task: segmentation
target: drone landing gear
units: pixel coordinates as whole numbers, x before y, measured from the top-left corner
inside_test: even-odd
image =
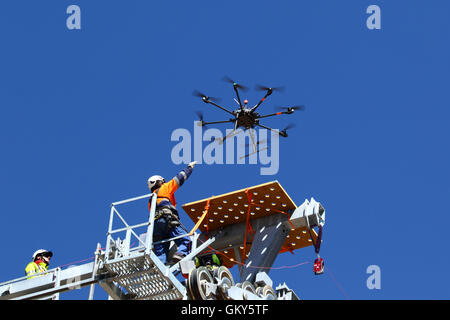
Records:
[[[240,132],[240,131],[237,130],[235,126],[235,129],[232,131],[227,135],[223,138],[218,138],[215,140],[219,142],[219,145],[222,145],[226,139],[234,136]]]

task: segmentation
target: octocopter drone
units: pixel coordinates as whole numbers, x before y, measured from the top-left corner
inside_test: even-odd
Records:
[[[298,106],[276,107],[280,111],[270,114],[262,115],[257,112],[256,111],[261,104],[274,92],[278,91],[279,92],[284,90],[284,87],[268,87],[259,85],[255,86],[258,91],[265,91],[265,95],[257,104],[252,107],[248,107],[248,101],[246,98],[242,104],[239,93],[239,89],[243,91],[249,90],[246,86],[239,84],[228,77],[224,77],[223,80],[232,84],[237,98],[236,102],[239,106],[239,108],[234,110],[230,110],[218,104],[220,99],[205,95],[197,90],[194,90],[193,95],[201,98],[204,103],[211,104],[219,108],[233,116],[234,117],[227,120],[209,122],[203,121],[203,112],[197,112],[199,119],[199,125],[204,126],[213,124],[228,123],[234,123],[234,127],[233,131],[223,138],[222,142],[227,138],[235,134],[237,129],[249,130],[255,150],[258,143],[260,142],[255,143],[252,131],[256,125],[276,133],[283,137],[288,137],[287,130],[295,126],[294,124],[290,124],[282,130],[277,130],[261,124],[260,119],[286,114],[292,114],[296,110],[304,110],[304,106]]]

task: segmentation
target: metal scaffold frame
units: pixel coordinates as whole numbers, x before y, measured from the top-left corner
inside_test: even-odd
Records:
[[[107,243],[104,255],[105,257],[105,267],[113,276],[114,282],[128,291],[129,298],[138,299],[160,299],[169,298],[181,299],[186,297],[186,288],[176,277],[182,265],[207,248],[214,240],[214,238],[210,238],[199,246],[196,244],[200,234],[193,232],[156,242],[153,241],[153,233],[156,202],[156,194],[148,194],[146,195],[117,202],[111,204],[110,218],[107,236]],[[185,236],[190,237],[193,245],[190,253],[176,264],[167,266],[162,263],[152,250],[154,244],[172,241]],[[117,206],[139,200],[151,198],[151,208],[148,220],[144,223],[130,226],[118,211]],[[115,216],[126,226],[113,230],[114,221]],[[124,240],[114,240],[113,235],[124,231],[125,235]],[[146,227],[146,233],[139,236],[135,231],[135,229]],[[111,290],[111,285],[104,281],[101,286],[108,292]],[[138,241],[139,246],[132,248],[131,243],[132,236]],[[153,282],[157,283],[154,287]]]

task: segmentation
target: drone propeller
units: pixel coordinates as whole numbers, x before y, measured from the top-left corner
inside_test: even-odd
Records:
[[[248,89],[249,88],[245,86],[237,83],[233,80],[227,76],[225,76],[224,75],[223,80],[232,84],[238,88],[244,91],[247,91]]]
[[[199,111],[197,111],[195,112],[199,119],[199,121],[203,122],[203,112]]]
[[[279,134],[284,137],[287,137],[288,135],[286,131],[289,129],[293,128],[294,126],[295,128],[295,124],[291,123],[292,124],[287,125],[283,130],[279,131]]]
[[[199,97],[203,99],[203,101],[215,101],[217,102],[221,100],[218,98],[208,96],[202,93],[197,90],[194,90],[192,94],[193,94],[193,96]]]
[[[291,114],[296,110],[300,110],[302,111],[306,108],[302,105],[297,105],[299,106],[283,107],[276,107],[275,109],[281,110],[285,110],[283,112],[287,114]]]
[[[280,92],[284,91],[285,87],[284,86],[276,87],[268,87],[260,85],[256,85],[256,90],[263,91],[269,91],[271,92],[276,91]]]
[[[302,105],[298,105],[296,106],[292,106],[282,107],[280,106],[276,107],[276,109],[281,110],[287,110],[289,112],[290,110],[294,111],[295,110],[303,110],[306,108]]]
[[[199,111],[197,111],[195,112],[199,119],[197,125],[200,126],[204,126],[203,123],[204,122],[203,119],[203,112]]]
[[[297,125],[293,123],[292,123],[290,124],[289,124],[282,130],[281,131],[285,132],[290,129],[295,127]]]

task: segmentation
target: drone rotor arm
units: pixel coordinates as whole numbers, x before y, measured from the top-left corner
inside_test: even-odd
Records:
[[[251,110],[251,112],[254,112],[266,99],[272,92],[270,92],[268,91],[263,98],[259,101],[257,105],[254,106]]]
[[[221,121],[207,122],[203,122],[202,120],[202,125],[218,124],[223,123],[228,123],[236,121],[234,120],[236,119],[232,119],[228,120]]]
[[[223,79],[225,81],[232,84],[235,92],[238,99],[239,105],[241,110],[243,110],[243,106],[241,102],[239,94],[238,89],[240,89],[244,91],[247,91],[248,89],[246,86],[239,84],[227,76],[224,76]]]
[[[289,114],[286,112],[278,112],[274,113],[266,115],[258,116],[257,119],[265,118],[275,116],[285,114]]]
[[[237,86],[235,85],[233,85],[234,90],[236,94],[239,104],[241,110],[243,110],[243,108],[240,98]]]
[[[233,115],[234,117],[234,113],[231,111],[217,104],[216,103],[209,100],[206,100],[206,102],[211,104]]]

